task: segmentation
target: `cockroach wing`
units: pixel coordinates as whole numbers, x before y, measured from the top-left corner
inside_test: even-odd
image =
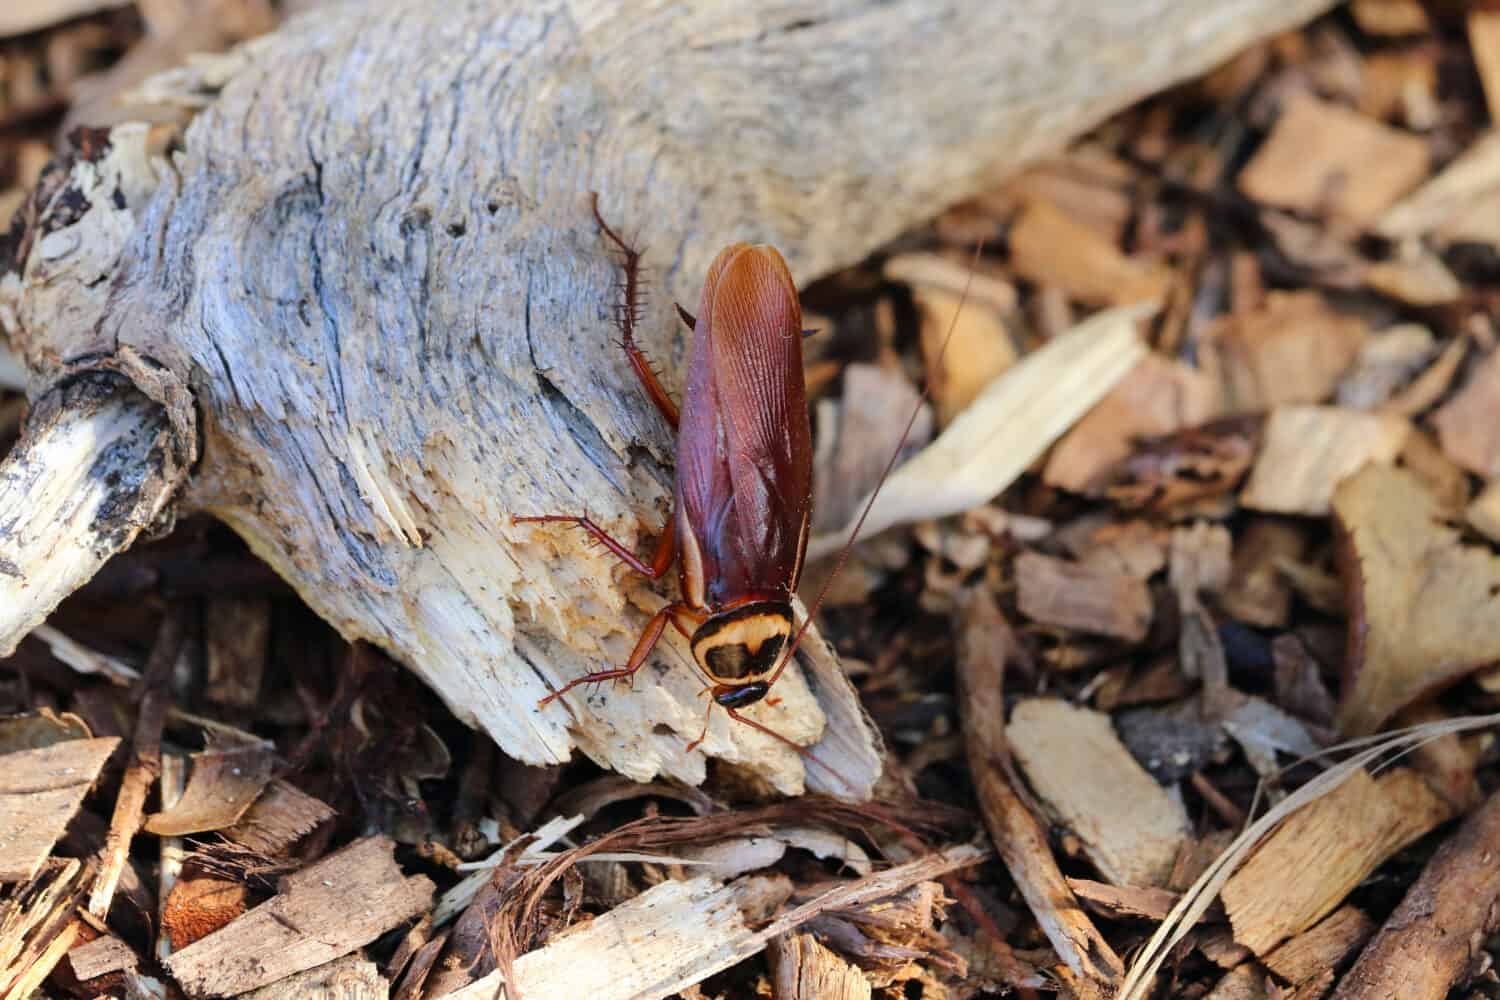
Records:
[[[771,247],[737,244],[722,251],[710,269],[701,304],[679,430],[677,492],[685,546],[697,543],[707,599],[716,605],[745,598],[785,595],[795,586],[805,546],[811,487],[811,435],[807,412],[801,348],[801,314],[795,286],[780,254]]]

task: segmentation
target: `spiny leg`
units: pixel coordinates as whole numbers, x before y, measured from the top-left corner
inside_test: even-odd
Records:
[[[606,237],[613,243],[623,256],[622,269],[624,273],[623,290],[623,302],[617,311],[617,321],[621,331],[621,346],[639,381],[664,419],[676,430],[679,422],[678,408],[662,386],[654,369],[634,339],[634,327],[641,314],[639,279],[640,252],[616,233],[603,219],[598,206],[598,196],[595,192],[592,197],[592,211],[597,224]]]
[[[676,552],[676,541],[674,519],[669,515],[667,526],[657,539],[650,563],[644,562],[622,544],[614,539],[587,516],[556,515],[518,516],[513,515],[511,519],[513,525],[523,523],[565,523],[581,528],[603,545],[633,570],[652,580],[660,579],[674,563]]]
[[[653,616],[639,638],[625,666],[613,669],[591,673],[575,679],[540,701],[538,707],[543,707],[575,688],[582,685],[630,677],[644,665],[660,638],[669,619],[674,620],[678,614],[693,615],[692,609],[682,603],[673,603],[664,607]]]

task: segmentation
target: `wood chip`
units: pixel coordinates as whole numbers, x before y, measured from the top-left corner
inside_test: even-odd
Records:
[[[1370,264],[1363,272],[1363,280],[1370,289],[1412,306],[1427,308],[1455,303],[1462,297],[1463,287],[1457,278],[1434,252],[1416,245],[1410,252],[1391,259]]]
[[[192,755],[193,766],[186,789],[180,799],[171,808],[148,817],[145,823],[146,830],[159,836],[175,836],[220,830],[233,825],[243,816],[270,781],[275,760],[275,746],[269,743],[215,747]]]
[[[1487,479],[1500,474],[1500,350],[1495,350],[1478,365],[1465,385],[1455,396],[1436,411],[1431,418],[1443,450],[1459,465]]]
[[[996,313],[1003,315],[1014,311],[1019,304],[1016,290],[1011,281],[975,270],[967,263],[959,263],[939,254],[920,252],[895,255],[886,260],[881,272],[888,280],[917,288],[943,291],[960,296],[967,290],[970,303],[985,303]]]
[[[1500,121],[1500,11],[1481,8],[1470,12],[1468,18],[1468,36],[1475,65],[1480,77],[1491,122]]]
[[[133,949],[118,937],[112,934],[104,934],[90,941],[74,946],[68,953],[68,963],[77,979],[85,982],[110,973],[135,968],[139,963],[139,957]]]
[[[870,982],[859,969],[823,946],[811,934],[794,934],[775,939],[769,949],[773,996],[778,1000],[867,1000],[873,995]]]
[[[126,6],[130,0],[25,0],[18,3],[8,3],[0,7],[0,38],[16,36],[36,31],[104,10]]]
[[[334,961],[296,974],[281,981],[243,994],[240,1000],[372,1000],[386,1000],[390,986],[373,963],[357,955],[348,955]]]
[[[913,288],[913,300],[920,317],[920,341],[932,400],[936,406],[939,426],[945,426],[971,403],[987,385],[1016,362],[1017,352],[1008,329],[997,312],[981,303],[965,302],[961,293],[917,286]]]
[[[1414,427],[1409,434],[1399,456],[1399,465],[1414,476],[1432,496],[1443,512],[1455,519],[1461,518],[1470,500],[1470,476],[1449,458],[1428,433]]]
[[[1436,339],[1428,328],[1419,324],[1408,323],[1393,326],[1370,337],[1361,348],[1352,370],[1348,372],[1338,386],[1336,400],[1339,405],[1359,410],[1375,409],[1388,401],[1400,386],[1424,368],[1437,352]]]
[[[1411,427],[1405,419],[1391,415],[1362,413],[1334,407],[1282,406],[1273,412],[1265,430],[1262,447],[1240,499],[1245,507],[1268,512],[1326,517],[1335,487],[1367,463],[1392,463],[1403,447]]]
[[[1135,576],[1058,559],[1033,552],[1023,552],[1014,563],[1020,611],[1035,622],[1136,641],[1144,639],[1151,624],[1153,609],[1150,592],[1145,580]]]
[[[1206,328],[1202,336],[1203,368],[1222,382],[1224,410],[1232,413],[1260,411],[1286,403],[1318,403],[1328,398],[1359,355],[1367,339],[1367,328],[1363,320],[1334,311],[1322,296],[1311,292],[1274,293],[1261,306],[1245,313],[1223,317]]]
[[[1284,981],[1296,986],[1314,979],[1324,971],[1338,968],[1370,939],[1376,928],[1374,922],[1355,906],[1345,904],[1315,925],[1283,943],[1264,956],[1264,962],[1269,969]]]
[[[1429,148],[1423,138],[1381,124],[1351,110],[1304,93],[1293,97],[1278,118],[1269,137],[1239,175],[1238,184],[1243,194],[1265,204],[1316,215],[1328,213],[1346,222],[1364,226],[1375,222],[1381,214],[1426,177],[1429,164]]]
[[[1500,479],[1490,481],[1476,498],[1470,503],[1465,512],[1465,518],[1469,525],[1493,542],[1500,542]]]
[[[1500,799],[1494,793],[1432,857],[1421,874],[1339,986],[1333,1000],[1371,1000],[1398,996],[1405,1000],[1441,1000],[1469,977],[1483,942],[1500,928]]]
[[[236,823],[222,832],[226,838],[258,853],[275,856],[282,853],[303,837],[337,814],[331,807],[281,778],[272,781]]]
[[[36,877],[120,740],[111,737],[56,743],[35,749],[18,751],[0,756],[0,883],[26,881]]]
[[[224,928],[171,955],[165,962],[174,977],[189,995],[224,995],[244,993],[343,956],[431,907],[433,884],[424,876],[404,877],[393,858],[394,842],[380,836],[361,839],[282,880],[277,896],[244,914]]]
[[[1468,241],[1493,242],[1500,233],[1500,224],[1485,215],[1500,192],[1500,133],[1492,132],[1482,137],[1449,164],[1438,174],[1388,210],[1374,227],[1379,234],[1393,240],[1404,240],[1433,236],[1442,242]]]
[[[1036,197],[1029,202],[1011,228],[1008,241],[1011,264],[1017,274],[1040,285],[1058,286],[1072,299],[1090,306],[1116,306],[1164,300],[1172,281],[1171,271],[1164,266],[1148,264],[1126,255],[1091,228],[1075,221],[1048,200]]]
[[[1147,356],[1055,446],[1042,475],[1048,484],[1080,493],[1092,493],[1102,486],[1115,465],[1130,454],[1137,438],[1163,435],[1210,421],[1221,407],[1217,381],[1188,366],[1153,353]]]
[[[1337,491],[1333,505],[1340,536],[1340,566],[1349,603],[1348,640],[1339,724],[1346,736],[1363,736],[1419,697],[1500,658],[1500,559],[1485,547],[1462,544],[1459,533],[1444,523],[1442,508],[1408,471],[1371,465],[1347,481]]]
[[[1007,732],[1014,755],[1032,788],[1053,814],[1081,840],[1086,855],[1106,880],[1120,886],[1150,887],[1164,885],[1190,828],[1182,804],[1167,793],[1129,754],[1106,715],[1056,700],[1039,698],[1022,701],[1015,707]]]
[[[1105,497],[1126,510],[1141,509],[1159,513],[1180,511],[1223,501],[1238,485],[1251,466],[1259,440],[1261,425],[1259,417],[1232,417],[1141,443],[1133,454],[1115,469],[1104,492]]]
[[[1112,919],[1130,918],[1162,921],[1180,898],[1177,893],[1162,888],[1117,886],[1088,879],[1068,878],[1068,885],[1083,903],[1099,915]]]
[[[1288,938],[1300,934],[1339,906],[1350,891],[1389,857],[1451,816],[1450,809],[1415,772],[1402,767],[1375,779],[1363,771],[1350,777],[1332,792],[1293,814],[1275,830],[1224,886],[1222,897],[1236,940],[1262,957]]]
[[[1388,36],[1401,36],[1427,33],[1431,26],[1424,8],[1418,0],[1352,0],[1351,10],[1356,23],[1361,30],[1373,35]]]

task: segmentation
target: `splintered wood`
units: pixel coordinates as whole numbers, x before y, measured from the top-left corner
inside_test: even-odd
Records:
[[[1137,763],[1117,737],[1108,716],[1051,699],[1027,699],[1015,707],[1007,732],[1012,750],[1029,783],[1056,818],[1082,841],[1085,853],[1106,880],[1121,886],[1162,886],[1190,829],[1183,807]]]
[[[1222,896],[1237,941],[1262,956],[1333,911],[1356,885],[1397,851],[1447,819],[1452,811],[1415,772],[1401,767],[1376,779],[1361,770],[1331,793],[1290,816],[1225,884]]]
[[[1338,723],[1351,736],[1369,734],[1394,713],[1417,698],[1500,658],[1500,558],[1484,547],[1463,543],[1459,533],[1443,523],[1441,507],[1409,472],[1371,464],[1339,488],[1332,504],[1341,537],[1341,573],[1349,604],[1348,645]]]
[[[276,855],[288,849],[301,838],[335,816],[331,807],[286,781],[278,779],[271,782],[235,824],[222,831],[225,837],[251,850],[268,855]]]
[[[372,837],[359,840],[283,880],[278,894],[217,931],[172,954],[166,963],[173,976],[191,995],[223,995],[243,993],[345,955],[388,930],[426,911],[432,903],[433,883],[424,876],[403,876],[393,857],[394,844],[386,838]]]

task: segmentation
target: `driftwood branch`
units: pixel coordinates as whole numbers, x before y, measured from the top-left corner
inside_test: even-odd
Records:
[[[693,301],[710,255],[735,238],[776,243],[802,281],[846,265],[1148,92],[1207,68],[1252,41],[1317,13],[1328,0],[1139,3],[797,2],[756,9],[722,0],[651,6],[498,0],[456,5],[386,0],[317,10],[273,35],[149,85],[140,97],[200,108],[170,166],[149,160],[144,129],[120,126],[34,196],[20,243],[0,250],[0,317],[40,392],[74,369],[140,358],[130,378],[164,409],[180,452],[204,451],[181,505],[223,518],[345,636],[374,641],[424,677],[463,719],[488,731],[509,755],[533,764],[565,760],[575,748],[628,776],[702,778],[705,754],[750,766],[786,792],[803,787],[804,761],[785,747],[716,713],[700,752],[685,752],[703,721],[702,684],[675,638],[635,686],[574,695],[542,711],[537,701],[567,680],[623,659],[646,616],[665,599],[568,533],[510,526],[510,514],[586,511],[636,547],[665,523],[673,454],[671,439],[610,342],[614,268],[587,215],[586,192],[598,190],[606,216],[638,235],[654,277],[641,339],[675,391],[685,359],[670,304]],[[815,641],[759,719],[815,750],[809,783],[846,794],[866,794],[879,771],[878,744],[831,652]],[[32,623],[0,602],[0,635],[18,635]],[[58,576],[57,597],[87,573]]]
[[[65,597],[88,580],[108,558],[129,546],[142,530],[158,518],[185,472],[174,460],[169,423],[162,409],[115,375],[90,374],[47,395],[29,419],[26,437],[0,467],[0,609],[0,657],[5,655]]]

